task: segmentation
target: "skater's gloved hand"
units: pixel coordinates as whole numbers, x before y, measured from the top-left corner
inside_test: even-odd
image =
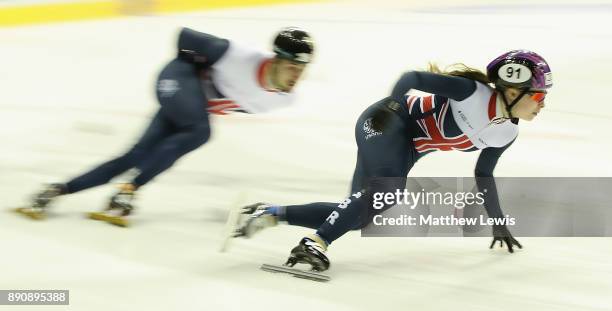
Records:
[[[513,246],[518,246],[518,248],[522,249],[522,245],[514,238],[505,225],[493,225],[493,240],[490,246],[490,250],[494,247],[495,243],[499,241],[500,247],[503,247],[504,241],[506,244],[509,252],[512,253],[514,252]]]

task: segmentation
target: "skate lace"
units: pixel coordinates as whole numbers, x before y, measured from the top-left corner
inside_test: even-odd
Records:
[[[127,209],[128,210],[132,209],[132,207],[131,203],[134,197],[134,193],[132,192],[121,192],[112,197],[112,204],[123,209]]]
[[[306,246],[314,249],[319,252],[323,254],[325,254],[325,249],[317,242],[309,239],[304,242],[304,245],[306,245]]]

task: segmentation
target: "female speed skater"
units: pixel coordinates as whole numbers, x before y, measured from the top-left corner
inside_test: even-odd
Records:
[[[315,271],[325,271],[331,264],[325,252],[329,245],[348,231],[366,226],[371,218],[364,219],[360,212],[372,204],[372,192],[390,192],[405,186],[396,182],[381,182],[386,177],[405,178],[417,160],[426,154],[438,150],[481,151],[476,164],[475,173],[478,189],[485,189],[484,204],[489,218],[503,218],[493,177],[493,171],[501,155],[515,140],[518,134],[518,119],[532,121],[544,106],[544,99],[548,89],[552,87],[552,73],[547,63],[539,54],[526,50],[513,50],[498,57],[488,64],[486,74],[464,65],[449,72],[442,72],[435,66],[431,66],[429,71],[411,71],[402,75],[395,85],[390,96],[372,105],[363,112],[356,123],[355,133],[358,149],[356,166],[353,177],[351,195],[342,203],[314,203],[302,205],[281,206],[259,203],[244,207],[242,220],[234,236],[249,237],[260,230],[285,220],[288,224],[317,229],[316,233],[303,238],[292,250],[286,264],[292,266],[298,263],[310,264]],[[514,246],[523,248],[504,225],[493,225],[493,246],[496,242],[505,243],[510,253]],[[432,94],[424,97],[408,95],[407,92],[414,89]]]
[[[101,220],[120,226],[128,226],[127,216],[133,212],[133,201],[136,191],[168,169],[181,157],[206,143],[210,136],[209,114],[226,114],[230,112],[258,113],[288,106],[294,101],[295,95],[292,91],[313,55],[313,44],[309,34],[299,28],[284,28],[275,36],[272,53],[259,51],[219,37],[183,28],[178,39],[178,55],[163,68],[157,80],[156,94],[160,107],[139,141],[126,153],[95,168],[67,182],[51,184],[35,195],[29,206],[15,209],[19,213],[34,219],[44,219],[51,202],[59,196],[70,194],[107,183],[113,178],[132,168],[136,168],[139,174],[129,182],[120,185],[118,192],[112,196],[106,209],[102,212],[89,214],[90,218]]]

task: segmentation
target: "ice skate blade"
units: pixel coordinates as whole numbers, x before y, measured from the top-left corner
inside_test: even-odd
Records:
[[[32,208],[25,208],[22,207],[14,209],[14,212],[27,217],[34,220],[42,220],[46,219],[46,213],[44,212],[36,212],[32,211]]]
[[[240,209],[235,207],[230,210],[224,229],[224,237],[220,246],[219,251],[222,252],[226,252],[229,248],[231,241],[234,237],[234,235],[240,219]]]
[[[276,273],[282,273],[289,274],[295,277],[300,278],[316,281],[323,282],[327,282],[331,280],[331,277],[322,273],[313,271],[307,271],[299,269],[286,266],[264,264],[259,268],[264,271]]]
[[[88,218],[95,220],[104,221],[110,224],[112,224],[121,227],[128,227],[129,225],[129,221],[123,217],[117,216],[112,216],[108,215],[104,212],[92,212],[88,213]]]
[[[231,242],[235,237],[236,239],[235,234],[240,222],[242,209],[246,200],[246,194],[243,192],[241,192],[236,199],[232,204],[229,211],[227,220],[223,230],[221,238],[221,242],[219,246],[219,252],[226,252],[230,248]]]
[[[104,213],[102,212],[91,212],[87,214],[88,218],[90,219],[102,221],[106,221],[107,217],[108,216]]]

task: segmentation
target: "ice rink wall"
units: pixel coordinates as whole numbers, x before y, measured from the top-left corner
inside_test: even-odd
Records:
[[[314,0],[121,0],[99,1],[59,1],[41,0],[37,1],[27,0],[0,0],[0,27],[47,23],[114,18],[129,15],[140,15],[185,12],[196,10],[202,10],[237,7],[249,7],[278,4],[317,2]]]

